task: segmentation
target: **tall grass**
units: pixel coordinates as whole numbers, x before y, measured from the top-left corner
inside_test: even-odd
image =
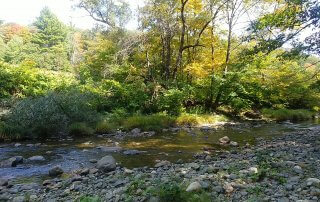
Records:
[[[175,119],[176,118],[165,115],[160,114],[157,114],[153,115],[146,115],[148,116],[140,115],[135,115],[128,118],[123,121],[122,125],[124,129],[129,130],[135,128],[139,128],[145,131],[151,130],[156,131],[158,131],[162,129],[163,128],[167,128],[174,125],[175,121]]]
[[[90,126],[89,127],[87,123],[81,122],[78,122],[71,124],[69,127],[68,131],[70,135],[75,136],[85,136],[94,134],[94,131]]]
[[[207,114],[203,115],[193,114],[183,114],[178,117],[177,118],[175,122],[177,124],[175,125],[182,126],[186,125],[191,126],[195,126],[205,124],[213,124],[218,122],[227,121],[228,121],[227,117],[220,115],[213,115]]]
[[[314,113],[308,110],[300,109],[295,110],[285,109],[280,109],[276,110],[272,109],[263,109],[262,112],[263,116],[266,118],[272,119],[278,121],[287,121],[285,120],[299,121],[312,119],[314,115]]]

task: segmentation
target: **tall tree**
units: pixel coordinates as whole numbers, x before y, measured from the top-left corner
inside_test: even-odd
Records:
[[[76,3],[76,7],[86,10],[91,17],[95,20],[99,22],[103,23],[109,27],[113,28],[122,27],[127,23],[131,15],[131,11],[128,3],[123,0],[79,0],[77,4]]]
[[[41,11],[40,15],[33,24],[37,29],[37,33],[33,35],[33,43],[39,44],[38,45],[42,48],[50,48],[54,46],[59,45],[66,42],[67,34],[67,27],[58,19],[56,15],[55,15],[46,7]]]

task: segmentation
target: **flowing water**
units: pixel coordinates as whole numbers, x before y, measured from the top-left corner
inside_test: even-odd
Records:
[[[0,161],[7,159],[14,156],[22,156],[26,159],[32,156],[40,155],[45,157],[46,161],[34,162],[28,161],[14,168],[0,168],[0,177],[9,178],[23,177],[42,176],[47,174],[49,169],[57,165],[61,166],[66,172],[81,168],[92,167],[95,165],[89,162],[90,159],[98,159],[110,153],[104,152],[96,147],[103,146],[111,146],[118,145],[124,149],[145,151],[138,155],[126,155],[121,152],[117,153],[111,153],[120,165],[130,168],[155,165],[156,160],[168,160],[175,163],[179,158],[186,162],[193,160],[193,155],[201,151],[205,148],[209,149],[212,153],[230,149],[231,148],[219,146],[219,138],[226,136],[242,145],[247,143],[251,144],[255,143],[256,138],[270,138],[282,135],[286,133],[312,127],[319,124],[320,122],[308,122],[293,124],[294,123],[268,124],[241,124],[238,126],[221,128],[214,130],[207,130],[196,129],[190,132],[185,131],[173,132],[163,132],[151,137],[135,138],[127,138],[123,140],[111,140],[107,138],[99,137],[84,138],[75,140],[51,141],[45,143],[40,146],[27,146],[27,144],[34,144],[39,142],[30,142],[24,143],[19,147],[15,147],[14,144],[0,144]]]

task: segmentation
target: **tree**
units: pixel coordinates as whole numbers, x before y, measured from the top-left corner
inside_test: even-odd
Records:
[[[32,57],[36,63],[38,67],[50,69],[55,70],[64,70],[69,69],[70,64],[69,59],[67,45],[67,40],[68,30],[66,26],[61,22],[59,20],[48,8],[44,8],[41,12],[40,15],[33,24],[37,28],[36,33],[32,37],[32,43],[38,46],[38,48],[35,48],[36,52],[33,53],[34,57]]]
[[[32,38],[33,43],[38,44],[41,48],[45,50],[54,46],[59,45],[66,42],[67,34],[67,29],[65,25],[46,7],[41,11],[40,15],[33,24],[37,29],[37,31],[33,36],[33,40]]]
[[[131,11],[128,3],[123,0],[79,0],[79,1],[76,5],[76,7],[86,10],[91,17],[95,20],[104,24],[108,26],[108,27],[115,28],[123,27],[128,21],[131,15]]]

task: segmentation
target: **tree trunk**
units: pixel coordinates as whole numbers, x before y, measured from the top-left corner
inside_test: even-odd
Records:
[[[176,79],[177,75],[178,68],[180,68],[182,63],[182,59],[184,47],[185,40],[186,24],[185,15],[184,17],[185,5],[187,4],[188,0],[181,0],[181,9],[180,16],[182,24],[181,33],[179,48],[179,50],[177,58],[176,65],[173,72],[173,79]]]

